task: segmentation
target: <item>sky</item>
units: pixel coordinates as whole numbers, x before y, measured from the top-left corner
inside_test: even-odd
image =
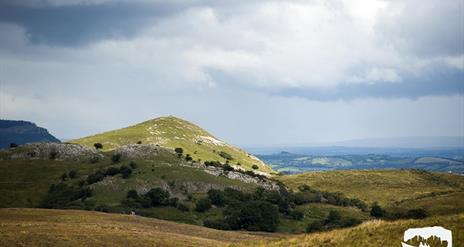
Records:
[[[0,118],[30,120],[47,129],[58,138],[75,138],[123,127],[160,116],[174,115],[196,123],[219,138],[231,143],[244,146],[317,143],[369,138],[390,138],[406,136],[464,136],[464,2],[460,0],[345,0],[285,0],[275,1],[253,0],[169,0],[0,0]]]

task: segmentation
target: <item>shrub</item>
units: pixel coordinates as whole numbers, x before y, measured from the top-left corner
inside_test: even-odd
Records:
[[[102,149],[103,147],[104,146],[100,143],[94,143],[94,147],[98,150],[98,149]]]
[[[337,222],[341,220],[341,217],[340,212],[335,210],[331,210],[329,213],[329,214],[326,220],[326,223],[332,223]]]
[[[183,149],[180,147],[178,147],[174,149],[175,153],[177,154],[179,158],[181,158],[183,153]]]
[[[274,205],[268,202],[264,201],[246,201],[246,202],[238,204],[234,206],[229,206],[224,212],[226,221],[232,229],[245,229],[251,231],[267,231],[271,232],[275,231],[280,220],[278,208]]]
[[[179,199],[176,197],[172,197],[174,198],[170,198],[168,204],[168,205],[173,207],[177,207],[178,203],[179,203]]]
[[[317,231],[321,231],[323,228],[323,223],[320,221],[315,221],[310,223],[309,223],[306,229],[306,232],[309,233],[315,232]]]
[[[233,159],[231,155],[223,151],[220,151],[219,153],[219,157],[220,156],[225,159],[227,160],[231,160]]]
[[[116,153],[112,155],[112,159],[111,157],[113,163],[117,163],[120,162],[121,156],[121,154],[120,153]]]
[[[138,141],[137,144],[142,144],[142,141]]]
[[[427,213],[424,209],[420,208],[416,209],[411,209],[407,211],[406,216],[408,218],[418,219],[422,219],[427,217]]]
[[[52,150],[49,154],[49,159],[54,160],[56,159],[58,155],[58,151],[54,150]]]
[[[87,187],[80,188],[68,185],[64,183],[60,183],[56,185],[52,184],[50,187],[47,195],[39,207],[50,208],[61,208],[72,207],[81,208],[84,206],[79,203],[74,203],[74,201],[79,200],[83,200],[88,197],[92,195],[91,189]]]
[[[71,170],[68,175],[71,179],[73,179],[77,177],[77,172],[75,170]]]
[[[88,176],[86,180],[87,184],[93,184],[103,180],[105,178],[105,174],[101,171],[97,171],[97,172]]]
[[[224,206],[225,202],[225,197],[223,192],[219,190],[214,189],[210,189],[208,192],[208,197],[213,205],[220,206]]]
[[[190,208],[186,205],[182,203],[178,203],[176,207],[177,209],[183,212],[187,212],[190,211]]]
[[[133,161],[131,161],[129,165],[132,169],[135,169],[139,166]]]
[[[234,171],[234,168],[230,165],[227,163],[223,166],[223,170],[228,171]]]
[[[15,148],[19,146],[15,143],[10,143],[9,147],[11,148]]]
[[[231,230],[231,228],[229,224],[221,220],[205,220],[203,224],[205,227],[217,229],[222,230]]]
[[[110,167],[105,171],[105,175],[108,176],[114,176],[118,174],[119,172],[120,174],[120,169],[114,167]]]
[[[119,170],[122,175],[122,178],[127,179],[125,178],[129,178],[132,173],[132,169],[126,166],[121,166]]]
[[[377,204],[379,203],[374,203],[372,207],[371,208],[370,215],[374,217],[379,218],[384,217],[385,213],[385,211],[380,207],[381,206]]]
[[[253,165],[252,168],[253,169],[257,170],[259,167],[257,165]]]
[[[186,154],[185,160],[187,161],[191,161],[194,159],[189,155],[191,154]]]
[[[63,173],[60,177],[61,181],[65,181],[68,177],[67,173]]]
[[[204,212],[211,208],[211,200],[210,202],[209,198],[203,198],[197,201],[195,208],[195,211],[200,212]]]
[[[290,212],[290,217],[295,220],[300,220],[304,219],[304,213],[300,211],[296,210],[294,210]]]
[[[139,198],[139,196],[136,190],[129,190],[127,193],[127,194],[126,198],[138,200]]]
[[[104,212],[108,212],[110,211],[110,207],[108,205],[104,204],[101,204],[96,207],[95,208],[96,211]]]
[[[152,206],[163,206],[168,205],[170,196],[169,192],[161,188],[154,188],[150,190],[146,195],[150,200]]]

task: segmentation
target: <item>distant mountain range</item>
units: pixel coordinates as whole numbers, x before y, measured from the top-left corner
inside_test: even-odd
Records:
[[[257,154],[275,154],[284,151],[298,154],[315,155],[355,155],[380,154],[418,156],[429,155],[442,155],[451,156],[462,155],[464,152],[464,136],[440,136],[436,137],[428,136],[410,137],[386,138],[376,138],[349,140],[337,142],[325,143],[314,143],[295,145],[280,145],[256,147],[250,147],[246,148],[249,152]]]
[[[27,143],[36,142],[60,142],[59,140],[49,133],[47,129],[39,127],[35,124],[31,122],[26,121],[6,120],[0,120],[0,148],[4,148],[9,147],[12,142],[18,145]]]

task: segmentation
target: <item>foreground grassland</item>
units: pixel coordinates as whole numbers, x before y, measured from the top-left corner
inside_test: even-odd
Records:
[[[376,247],[380,246],[385,247],[396,247],[401,246],[404,231],[411,228],[434,226],[442,226],[453,231],[453,246],[464,246],[464,234],[463,230],[464,224],[464,214],[457,215],[441,216],[432,217],[421,220],[404,220],[391,222],[378,220],[370,221],[364,223],[356,227],[311,234],[305,234],[277,240],[263,240],[255,242],[235,244],[232,246],[248,246],[285,247],[289,246],[308,247],[312,246],[327,247],[346,247],[350,246],[363,247]]]
[[[89,147],[93,147],[94,143],[102,143],[104,150],[108,151],[127,144],[134,144],[140,141],[145,144],[157,144],[161,146],[173,149],[179,147],[183,148],[185,154],[189,154],[194,160],[209,161],[215,161],[226,162],[225,155],[220,156],[222,151],[231,156],[229,163],[235,165],[239,164],[243,168],[251,171],[253,165],[258,166],[258,170],[264,172],[272,172],[271,168],[255,157],[240,149],[219,140],[206,131],[195,125],[182,119],[171,116],[169,117],[162,117],[146,121],[136,125],[91,136],[71,141],[73,143],[81,144]]]
[[[131,246],[225,246],[231,243],[275,238],[275,235],[261,233],[227,232],[207,228],[136,216],[72,210],[19,209],[0,209],[0,246]]]
[[[428,210],[444,213],[452,213],[464,211],[464,200],[462,194],[464,187],[464,176],[448,174],[434,173],[412,170],[352,170],[348,171],[313,172],[294,175],[282,176],[277,178],[292,189],[296,189],[300,184],[306,184],[314,188],[319,190],[344,193],[348,197],[361,199],[368,203],[378,202],[384,206],[396,206],[410,203],[414,204],[415,200],[419,200],[421,205]],[[435,208],[429,206],[438,207],[442,206],[457,209],[451,212],[445,209]],[[440,200],[444,203],[437,202],[433,203],[435,199]]]

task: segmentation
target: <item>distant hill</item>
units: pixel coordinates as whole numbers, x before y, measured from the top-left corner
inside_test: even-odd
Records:
[[[61,142],[48,132],[46,128],[39,127],[35,124],[31,122],[26,121],[6,120],[0,120],[0,148],[5,148],[10,146],[10,143],[14,143],[19,145],[22,144],[34,142]]]
[[[220,140],[201,128],[185,120],[171,116],[152,119],[132,126],[70,141],[70,142],[84,145],[92,148],[96,142],[103,144],[103,150],[111,150],[129,144],[134,144],[138,142],[145,144],[156,144],[167,148],[174,149],[179,147],[183,149],[184,155],[189,154],[194,160],[209,161],[229,162],[231,165],[258,172],[270,173],[273,170],[263,162],[254,156],[238,148],[224,142]],[[255,164],[258,169],[251,169]]]

